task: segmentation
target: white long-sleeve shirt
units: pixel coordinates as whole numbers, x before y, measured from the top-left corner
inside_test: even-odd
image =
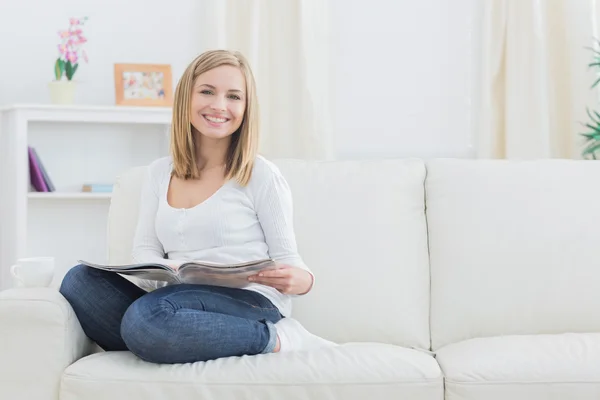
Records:
[[[149,166],[141,194],[139,216],[133,246],[133,261],[137,263],[150,262],[170,263],[178,265],[184,262],[196,260],[228,264],[271,258],[280,263],[302,268],[310,272],[298,253],[293,226],[293,208],[290,188],[277,167],[261,156],[257,156],[249,184],[243,187],[234,180],[229,180],[208,199],[192,208],[184,209],[171,207],[166,198],[173,166],[171,157],[159,158]],[[283,294],[274,288],[252,282],[246,289],[255,291],[265,296],[286,316],[291,315],[291,296]],[[150,289],[162,286],[164,282],[144,281],[140,286]]]

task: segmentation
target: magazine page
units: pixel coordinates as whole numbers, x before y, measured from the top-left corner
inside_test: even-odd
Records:
[[[180,281],[184,283],[212,285],[236,288],[242,288],[248,286],[250,283],[247,278],[252,275],[256,274],[258,271],[276,269],[277,267],[274,261],[273,260],[262,261],[256,264],[245,264],[246,266],[232,268],[226,266],[219,268],[208,268],[195,264],[186,264],[180,268],[178,272]]]
[[[189,269],[193,269],[196,271],[202,271],[220,273],[231,273],[236,274],[251,271],[257,271],[271,267],[275,265],[275,262],[271,259],[266,259],[264,260],[260,260],[236,264],[217,264],[197,261],[184,263],[179,268],[179,272]]]
[[[172,270],[169,266],[161,264],[155,263],[126,264],[124,265],[105,265],[101,264],[93,263],[83,260],[78,260],[78,263],[94,268],[100,269],[108,271],[119,272],[124,271],[133,270],[162,271],[172,272]]]
[[[90,267],[106,271],[118,273],[124,275],[133,276],[142,279],[161,281],[172,283],[178,283],[179,281],[176,272],[166,265],[150,263],[144,264],[114,265],[105,265],[93,263],[83,260],[78,260],[79,263]]]
[[[169,272],[164,270],[150,269],[152,270],[137,269],[135,270],[113,271],[120,274],[135,277],[141,279],[159,281],[170,283],[181,283],[180,279],[179,279],[175,273]]]

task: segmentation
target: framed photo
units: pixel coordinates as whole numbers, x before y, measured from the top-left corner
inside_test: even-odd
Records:
[[[156,64],[115,64],[114,69],[116,100],[116,105],[141,106],[161,106],[170,107],[172,104],[172,78],[170,65]]]

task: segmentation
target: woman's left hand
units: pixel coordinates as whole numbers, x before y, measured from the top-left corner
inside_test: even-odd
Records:
[[[271,270],[265,270],[249,277],[249,281],[273,287],[285,294],[305,294],[311,289],[313,282],[313,277],[309,272],[301,268],[285,265],[280,265],[277,269]]]

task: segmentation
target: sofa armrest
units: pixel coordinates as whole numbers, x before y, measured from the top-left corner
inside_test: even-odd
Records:
[[[61,378],[65,368],[77,360],[91,353],[94,346],[84,333],[69,303],[56,289],[46,288],[20,288],[0,291],[0,399],[55,400],[59,398],[59,389]]]

